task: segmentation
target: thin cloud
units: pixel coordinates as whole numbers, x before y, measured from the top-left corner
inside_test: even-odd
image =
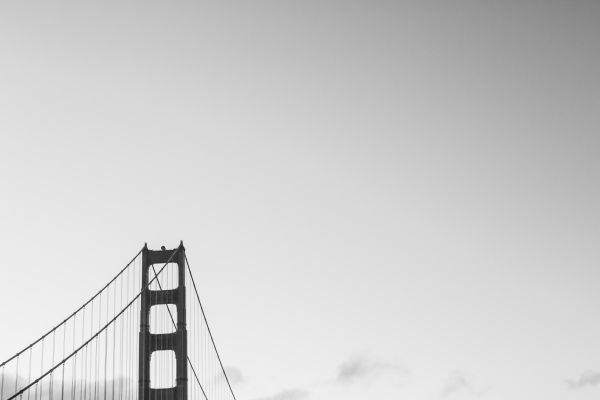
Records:
[[[258,398],[254,400],[301,400],[307,398],[309,394],[309,392],[303,389],[292,389],[290,390],[285,390],[271,396]]]
[[[580,389],[586,387],[592,387],[600,385],[600,372],[591,371],[587,371],[581,375],[578,379],[572,380],[574,379],[569,379],[565,382],[570,389]]]
[[[406,369],[399,365],[378,360],[361,357],[346,361],[338,367],[338,373],[336,379],[337,382],[347,384],[386,373],[399,373],[403,374],[407,373]]]
[[[225,367],[225,371],[230,383],[233,385],[242,383],[246,380],[245,379],[241,370],[238,368],[231,366],[227,366],[229,367]]]
[[[449,376],[446,381],[443,388],[442,395],[446,397],[453,395],[460,392],[472,391],[471,385],[463,373],[459,371],[456,371]]]

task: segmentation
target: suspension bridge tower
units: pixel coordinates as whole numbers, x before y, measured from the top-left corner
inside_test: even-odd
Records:
[[[140,316],[139,349],[139,400],[187,400],[187,341],[186,318],[185,267],[185,249],[182,242],[177,249],[149,250],[145,244],[142,250],[142,286]],[[154,388],[150,387],[152,353],[160,350],[170,350],[174,352],[176,361],[176,383],[174,387],[166,388]],[[149,319],[151,307],[157,305],[174,305],[176,309],[176,330],[171,333],[151,333]],[[158,290],[150,290],[149,275],[151,269],[155,272],[154,265],[172,263],[177,264],[178,285],[173,289],[164,289],[159,285]]]

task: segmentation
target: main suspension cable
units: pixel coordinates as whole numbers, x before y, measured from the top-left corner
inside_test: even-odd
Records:
[[[98,296],[111,284],[134,262],[141,253],[142,249],[140,250],[122,270],[103,287],[86,302],[80,307],[62,321],[39,338],[21,350],[11,357],[0,364],[0,367],[2,367],[9,362],[18,357],[23,353],[44,339],[69,320],[80,311],[90,303]]]
[[[222,371],[225,377],[227,384],[232,395],[235,400],[237,400],[233,391],[228,377],[226,373],[218,351],[211,331],[204,311],[194,279],[189,265],[189,262],[186,255],[184,255],[186,263],[188,270],[198,302],[204,320],[214,349]]]

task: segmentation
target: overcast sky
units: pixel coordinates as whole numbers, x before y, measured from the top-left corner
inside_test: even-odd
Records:
[[[2,256],[0,354],[2,361],[65,317],[117,272],[147,242],[151,248],[174,247],[183,238],[224,363],[230,368],[238,400],[419,400],[480,398],[506,400],[588,400],[600,397],[600,1],[389,1],[256,1],[207,3],[198,1],[6,1],[0,3],[0,249]]]

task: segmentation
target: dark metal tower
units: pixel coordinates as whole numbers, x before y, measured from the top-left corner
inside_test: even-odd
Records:
[[[142,253],[142,288],[140,318],[139,347],[139,400],[187,400],[187,345],[185,279],[185,249],[182,242],[177,249],[149,250],[145,244]],[[153,351],[170,350],[174,351],[176,359],[176,386],[168,388],[150,388],[150,362]],[[171,333],[155,334],[150,333],[149,314],[151,307],[155,305],[169,305],[174,304],[177,310],[176,321],[176,331]],[[149,290],[148,283],[154,276],[154,272],[150,273],[153,264],[159,264],[157,271],[167,262],[176,263],[178,267],[178,287],[170,290]]]

